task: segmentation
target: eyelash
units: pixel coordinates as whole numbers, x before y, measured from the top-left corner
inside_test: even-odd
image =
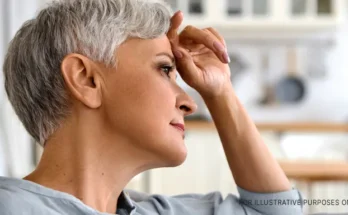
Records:
[[[162,71],[163,72],[169,77],[171,77],[169,75],[173,70],[174,72],[174,66],[166,65],[161,65],[160,68]],[[166,70],[168,71],[163,71]]]

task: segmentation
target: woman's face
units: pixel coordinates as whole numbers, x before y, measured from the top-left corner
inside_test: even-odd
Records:
[[[105,73],[104,84],[102,91],[103,95],[102,108],[106,125],[110,132],[115,134],[120,137],[136,151],[141,151],[147,159],[151,159],[152,165],[165,166],[173,166],[181,164],[186,159],[186,148],[184,144],[184,132],[171,124],[177,123],[184,124],[184,116],[190,114],[196,110],[196,105],[190,97],[177,85],[176,80],[177,73],[170,43],[166,36],[163,36],[158,38],[149,40],[139,39],[130,39],[121,45],[118,49],[116,54],[117,58],[117,67]]]

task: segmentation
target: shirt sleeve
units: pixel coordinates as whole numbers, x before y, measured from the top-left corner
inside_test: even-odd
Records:
[[[294,189],[288,191],[273,193],[257,193],[248,191],[238,187],[240,198],[230,193],[224,200],[220,192],[214,192],[203,195],[195,194],[186,194],[174,196],[156,195],[149,195],[137,193],[133,191],[130,192],[130,197],[134,202],[136,208],[137,214],[154,214],[152,213],[167,215],[219,215],[302,215],[302,197],[298,190]]]
[[[252,209],[259,212],[260,214],[275,215],[303,215],[303,201],[302,197],[300,193],[297,189],[292,189],[288,191],[279,192],[273,193],[257,193],[248,191],[238,187],[238,191],[240,195],[239,200],[240,204],[244,206],[247,210]]]

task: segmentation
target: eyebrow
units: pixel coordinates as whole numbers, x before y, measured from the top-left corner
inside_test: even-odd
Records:
[[[162,52],[155,55],[158,56],[166,56],[171,59],[171,60],[175,65],[175,58],[170,54],[166,52]]]
[[[170,57],[170,59],[174,65],[176,65],[175,60],[175,58],[173,56],[166,52],[162,52],[155,55],[158,56],[167,56],[169,59]],[[175,79],[179,78],[178,77],[178,74],[176,74]]]

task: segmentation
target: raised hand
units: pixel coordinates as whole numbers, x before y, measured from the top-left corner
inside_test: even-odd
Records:
[[[228,64],[229,60],[224,39],[217,31],[212,28],[200,29],[192,26],[188,26],[179,34],[177,33],[183,19],[183,15],[181,11],[175,13],[171,19],[171,27],[167,34],[172,46],[174,56],[175,54],[178,71],[185,82],[193,88],[197,90],[202,96],[207,98],[220,95],[225,89],[231,85],[230,78],[230,70]]]

